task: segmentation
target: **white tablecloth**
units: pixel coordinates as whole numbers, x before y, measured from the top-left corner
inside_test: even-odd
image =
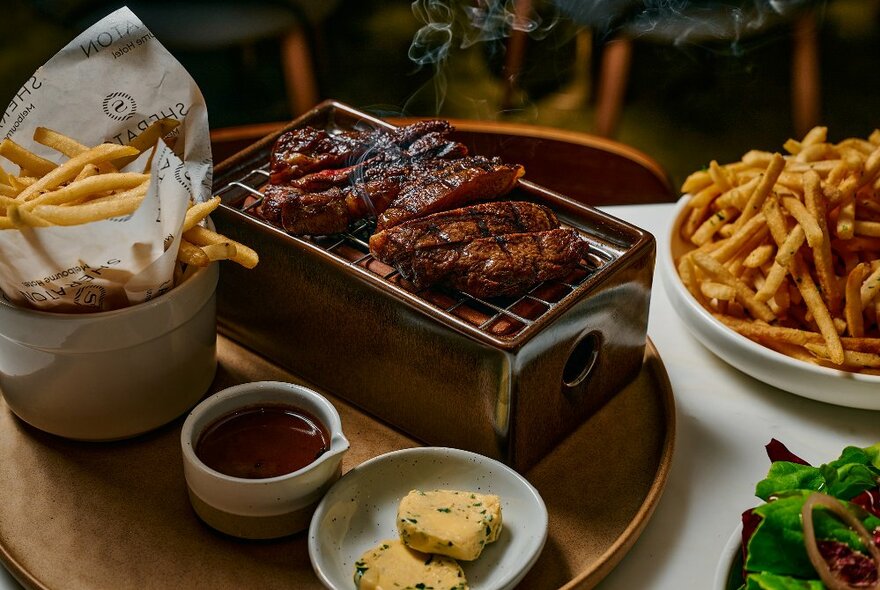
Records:
[[[675,452],[667,486],[654,515],[632,550],[600,585],[600,590],[678,590],[682,588],[710,589],[720,553],[737,524],[742,511],[758,502],[754,495],[754,484],[764,476],[769,465],[763,447],[774,436],[786,444],[794,453],[816,464],[835,458],[845,445],[867,446],[880,441],[880,412],[848,409],[809,400],[772,388],[730,367],[706,350],[688,333],[667,299],[659,273],[655,273],[648,331],[669,373],[676,401],[677,431]],[[666,232],[671,220],[674,204],[603,208],[608,212],[653,233],[660,249],[667,246]],[[20,590],[20,586],[0,567],[0,590]]]

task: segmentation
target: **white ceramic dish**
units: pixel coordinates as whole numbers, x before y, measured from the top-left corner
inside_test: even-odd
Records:
[[[170,422],[194,406],[210,387],[216,370],[215,290],[219,275],[219,264],[215,263],[199,270],[182,284],[147,302],[111,311],[83,314],[64,314],[30,310],[15,306],[0,298],[0,387],[11,411],[36,428],[65,437],[84,440],[111,440],[135,436]]]
[[[242,384],[225,389],[205,399],[187,417],[181,431],[181,443],[185,478],[191,502],[200,518],[215,529],[234,536],[252,539],[265,539],[281,537],[306,529],[316,506],[329,488],[340,477],[342,458],[350,444],[343,434],[341,420],[334,406],[320,394],[303,386],[284,382],[265,381]],[[295,407],[306,411],[319,420],[328,431],[330,447],[317,460],[299,470],[275,477],[252,479],[229,476],[208,467],[196,456],[195,449],[203,431],[218,419],[235,411],[262,405],[278,405]]]
[[[316,510],[309,528],[309,555],[316,574],[326,587],[334,590],[353,589],[354,562],[366,551],[386,539],[398,538],[396,516],[399,500],[413,489],[455,489],[495,494],[501,497],[504,525],[500,538],[486,548],[478,559],[472,562],[461,562],[471,590],[506,590],[514,587],[525,575],[538,558],[546,540],[548,521],[547,509],[537,490],[515,471],[492,459],[470,452],[448,448],[427,447],[400,450],[376,457],[351,470],[331,488]]]
[[[880,410],[880,376],[850,373],[818,366],[794,359],[758,344],[732,330],[717,320],[697,302],[681,281],[676,268],[676,260],[691,248],[680,236],[679,229],[687,212],[686,203],[689,197],[683,197],[679,201],[669,235],[669,245],[659,251],[660,268],[668,297],[687,328],[704,346],[723,360],[745,373],[770,385],[804,397],[841,406],[874,410]]]
[[[731,535],[724,547],[720,556],[715,572],[712,588],[714,590],[736,590],[739,586],[737,582],[741,576],[735,575],[734,568],[741,568],[742,527],[740,524]]]

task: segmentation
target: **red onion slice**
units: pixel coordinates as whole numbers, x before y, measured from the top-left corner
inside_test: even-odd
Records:
[[[806,550],[812,564],[818,573],[822,581],[829,590],[853,590],[854,587],[836,577],[825,560],[820,553],[815,535],[813,519],[813,508],[818,505],[825,508],[834,514],[850,527],[855,530],[870,553],[872,557],[878,575],[877,582],[863,590],[880,590],[880,549],[874,544],[873,539],[864,526],[839,500],[825,494],[814,492],[807,499],[802,508],[802,516]]]

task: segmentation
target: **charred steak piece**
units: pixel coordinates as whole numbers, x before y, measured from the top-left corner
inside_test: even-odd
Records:
[[[448,140],[447,136],[453,127],[446,121],[430,120],[419,122],[393,130],[378,129],[366,131],[349,131],[331,132],[311,127],[298,128],[284,133],[276,140],[270,158],[270,182],[277,184],[300,178],[308,174],[323,170],[350,167],[386,152],[405,152],[411,148],[413,153],[425,153],[432,151],[439,157],[457,157],[467,151],[462,144]]]
[[[297,178],[313,171],[344,166],[349,162],[355,162],[376,140],[376,132],[363,132],[353,131],[330,133],[325,130],[308,127],[304,127],[283,133],[276,141],[270,156],[270,182],[278,183]]]
[[[293,185],[269,185],[264,189],[265,201],[254,211],[257,215],[293,234],[317,235],[344,231],[351,222],[373,215],[379,215],[380,221],[389,210],[389,204],[397,203],[397,209],[390,217],[396,220],[391,225],[407,219],[462,205],[471,201],[491,198],[508,191],[522,173],[522,167],[506,165],[477,155],[453,160],[438,158],[419,158],[381,161],[366,167],[347,184],[318,191],[304,190]]]
[[[589,250],[588,243],[580,238],[576,231],[569,229],[554,229],[546,231],[504,235],[477,239],[468,243],[428,248],[414,252],[404,276],[420,288],[435,285],[443,285],[457,289],[479,298],[522,295],[540,282],[563,277],[572,271]]]
[[[360,181],[376,180],[382,177],[407,175],[412,171],[413,163],[417,160],[449,160],[467,156],[467,148],[464,144],[450,141],[438,133],[430,133],[422,137],[405,149],[388,149],[344,168],[332,168],[310,173],[296,179],[290,180],[284,183],[309,192],[323,191],[333,186],[341,187]]]
[[[476,204],[407,221],[386,230],[377,232],[370,237],[370,250],[374,257],[390,265],[406,264],[406,260],[416,251],[437,246],[458,244],[491,236],[549,230],[560,226],[556,216],[548,207],[524,201],[502,201]]]
[[[503,164],[498,158],[487,158],[480,156],[470,156],[448,161],[440,159],[416,160],[413,165],[411,175],[404,179],[398,195],[378,218],[377,230],[381,231],[410,219],[457,207],[476,201],[499,197],[510,191],[524,172],[523,166]]]
[[[345,232],[351,219],[365,216],[368,212],[364,203],[358,196],[334,186],[326,191],[311,193],[290,186],[269,184],[265,188],[263,201],[254,212],[273,225],[280,227],[295,235],[321,235]]]
[[[324,235],[345,232],[353,221],[369,217],[373,213],[371,204],[366,201],[362,190],[367,190],[362,184],[344,187],[334,186],[321,192],[309,192],[287,185],[270,185],[263,189],[264,199],[255,211],[258,216],[294,235]],[[383,188],[379,182],[371,185],[371,197],[374,205],[384,209],[397,192],[397,187],[393,185]]]

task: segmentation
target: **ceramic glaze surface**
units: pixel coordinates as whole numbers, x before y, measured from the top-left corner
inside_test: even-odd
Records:
[[[56,435],[83,440],[112,440],[138,435],[173,420],[195,404],[210,387],[216,368],[216,334],[215,291],[219,274],[218,265],[214,264],[199,271],[181,285],[148,302],[120,310],[82,315],[68,315],[27,310],[0,301],[0,389],[13,412],[33,426]]]

